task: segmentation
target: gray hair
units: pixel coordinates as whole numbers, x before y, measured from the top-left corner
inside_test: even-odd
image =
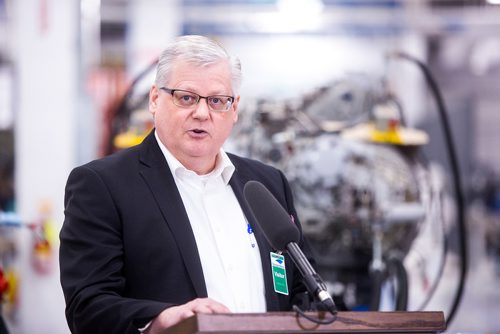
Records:
[[[172,68],[176,61],[185,61],[198,66],[203,66],[213,64],[222,61],[226,61],[230,68],[232,79],[232,87],[235,94],[238,92],[241,84],[242,77],[240,60],[236,57],[230,56],[224,48],[217,42],[207,37],[195,35],[188,35],[178,37],[164,49],[160,55],[157,67],[155,82],[156,86],[160,87],[166,84],[169,80],[172,73]]]

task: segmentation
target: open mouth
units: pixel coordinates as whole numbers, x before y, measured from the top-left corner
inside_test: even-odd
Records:
[[[197,134],[201,134],[206,132],[205,131],[200,129],[193,129],[192,131]]]

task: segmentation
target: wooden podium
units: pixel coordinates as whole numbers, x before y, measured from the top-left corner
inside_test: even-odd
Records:
[[[261,333],[290,334],[299,333],[303,334],[309,333],[442,333],[446,328],[443,312],[338,312],[336,321],[327,325],[319,325],[299,316],[294,312],[268,312],[270,313],[230,314],[199,314],[189,318],[162,333],[163,334],[174,334],[237,333]],[[318,317],[320,313],[306,312],[309,316]],[[326,319],[332,316],[325,314]]]

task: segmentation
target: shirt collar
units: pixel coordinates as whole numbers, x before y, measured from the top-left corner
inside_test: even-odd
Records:
[[[200,175],[200,177],[209,178],[216,178],[221,176],[226,186],[229,182],[235,170],[234,165],[229,158],[226,152],[221,148],[217,157],[215,168],[212,171],[205,175]],[[188,169],[184,166],[182,164],[166,147],[161,141],[158,136],[157,132],[155,131],[154,135],[159,146],[168,164],[172,174],[177,178],[180,174],[187,173],[197,175],[195,172]]]

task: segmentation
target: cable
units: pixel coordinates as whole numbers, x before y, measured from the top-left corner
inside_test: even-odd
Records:
[[[436,101],[445,139],[445,144],[448,149],[448,155],[454,183],[454,187],[457,204],[459,239],[460,248],[459,251],[461,262],[459,285],[447,320],[447,326],[451,323],[455,315],[461,300],[464,290],[468,267],[467,240],[466,241],[467,229],[465,219],[464,207],[465,207],[463,196],[461,178],[459,169],[457,156],[445,107],[443,99],[437,83],[429,69],[423,62],[403,52],[396,52],[388,55],[391,57],[409,60],[418,66],[422,71]]]
[[[293,309],[297,314],[297,318],[299,315],[314,323],[322,325],[325,325],[333,323],[337,318],[337,312],[330,312],[333,316],[332,318],[326,319],[322,319],[314,317],[309,316],[296,305],[293,305]]]
[[[393,257],[387,261],[388,267],[389,272],[394,275],[397,281],[396,296],[396,300],[395,311],[406,311],[408,302],[408,276],[405,268],[400,258],[398,257]]]

